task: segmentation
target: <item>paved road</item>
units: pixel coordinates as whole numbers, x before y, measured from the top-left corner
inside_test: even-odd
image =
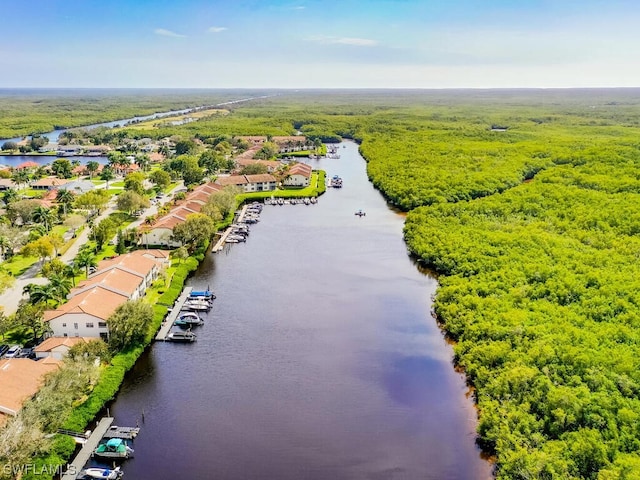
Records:
[[[41,285],[49,281],[43,277],[37,277],[40,271],[40,263],[38,262],[17,278],[14,286],[8,289],[0,295],[0,303],[1,311],[6,315],[14,313],[17,309],[19,301],[23,298],[23,288],[30,283],[35,283]],[[71,263],[77,255],[80,248],[89,240],[90,228],[85,227],[80,233],[71,246],[59,259],[66,263]],[[132,223],[128,228],[133,228],[142,224],[147,216],[157,214],[158,204],[152,204],[149,208],[144,211],[137,220]],[[116,210],[114,201],[111,201],[106,208],[93,222],[97,223],[109,215]],[[163,201],[167,201],[177,189],[185,188],[181,181],[169,194],[163,197]]]

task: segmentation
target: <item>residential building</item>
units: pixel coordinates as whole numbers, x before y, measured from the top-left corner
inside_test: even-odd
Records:
[[[312,167],[306,164],[301,163],[297,163],[290,168],[286,177],[283,182],[283,184],[289,186],[304,187],[309,186],[312,172]]]
[[[3,191],[11,189],[18,187],[17,186],[13,181],[12,179],[8,178],[0,178],[0,191]]]
[[[46,177],[41,179],[31,184],[31,188],[35,189],[44,190],[50,190],[58,188],[65,184],[70,182],[71,180],[67,179],[63,179],[55,177]]]
[[[168,261],[168,256],[156,250],[132,253],[101,261],[98,265],[97,270],[70,292],[68,302],[59,306],[56,310],[45,311],[44,318],[54,336],[59,337],[97,337],[108,340],[108,327],[107,320],[119,306],[127,301],[141,298],[146,292]]]
[[[57,360],[62,360],[68,353],[72,347],[80,343],[85,343],[96,338],[74,337],[49,337],[33,349],[37,359],[51,358]]]
[[[24,358],[13,358],[9,359],[0,360],[0,426],[7,420],[7,416],[15,416],[21,410],[24,403],[38,392],[42,385],[45,376],[50,372],[54,371],[59,367],[58,362],[50,362],[44,363]]]
[[[216,183],[222,186],[237,186],[243,189],[244,192],[268,191],[275,190],[277,185],[276,178],[269,174],[258,174],[254,175],[242,175],[220,176],[217,178]]]
[[[48,310],[44,312],[44,319],[48,324],[54,336],[67,337],[98,337],[108,341],[108,332],[107,319],[115,312],[116,308],[130,299],[126,294],[116,292],[99,284],[79,294],[75,295],[66,303],[60,306],[55,310]]]

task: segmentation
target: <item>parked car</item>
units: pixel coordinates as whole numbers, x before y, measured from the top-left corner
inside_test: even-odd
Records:
[[[10,347],[10,348],[5,354],[4,358],[14,358],[18,356],[21,352],[22,350],[22,346],[20,345],[14,345]]]
[[[0,344],[0,357],[2,357],[6,351],[7,352],[9,349],[9,345],[4,344]]]
[[[33,348],[23,348],[22,350],[17,357],[20,358],[26,358],[35,359],[36,356]]]

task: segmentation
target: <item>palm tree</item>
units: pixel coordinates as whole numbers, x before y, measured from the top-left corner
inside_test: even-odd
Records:
[[[70,190],[64,189],[60,189],[62,190],[58,190],[56,197],[56,201],[63,206],[63,211],[66,218],[67,208],[70,208],[76,196]]]
[[[33,213],[33,221],[42,224],[47,232],[50,230],[55,219],[55,215],[53,211],[42,206],[38,206]]]
[[[17,191],[12,188],[10,188],[3,193],[3,200],[6,206],[15,201],[18,200],[18,195]]]
[[[51,284],[40,285],[31,283],[27,285],[23,288],[23,294],[27,294],[29,298],[31,304],[47,304],[51,301],[58,301],[58,297],[57,293],[54,288],[50,286]]]
[[[73,288],[74,287],[76,286],[75,278],[77,274],[78,276],[79,270],[76,265],[72,264],[67,264],[63,272],[63,275],[67,278],[71,280]]]
[[[109,185],[109,181],[115,179],[115,175],[112,167],[111,166],[108,166],[104,167],[100,176],[101,179],[106,181],[106,187],[108,191]]]
[[[26,184],[29,182],[30,176],[29,172],[25,169],[21,169],[13,172],[12,177],[13,181],[18,185]]]
[[[86,167],[86,169],[89,174],[90,179],[92,179],[93,175],[94,174],[98,171],[99,167],[100,164],[96,161],[91,161],[87,162]]]
[[[96,258],[94,254],[88,249],[81,249],[78,254],[74,260],[74,264],[79,268],[85,268],[86,277],[88,277],[89,272],[89,268],[97,266]]]
[[[135,162],[139,167],[142,171],[149,171],[150,159],[149,155],[145,154],[141,154],[136,156]]]
[[[64,276],[55,274],[50,276],[50,282],[47,286],[57,295],[56,301],[62,301],[66,298],[70,291],[72,286],[72,281]]]

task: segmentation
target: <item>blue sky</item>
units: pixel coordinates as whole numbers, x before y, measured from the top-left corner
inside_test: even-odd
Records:
[[[227,88],[242,87],[299,88],[366,87],[370,88],[561,87],[640,86],[640,27],[640,2],[628,0],[439,0],[340,0],[260,1],[150,0],[2,0],[3,24],[0,33],[0,87],[184,87]]]

